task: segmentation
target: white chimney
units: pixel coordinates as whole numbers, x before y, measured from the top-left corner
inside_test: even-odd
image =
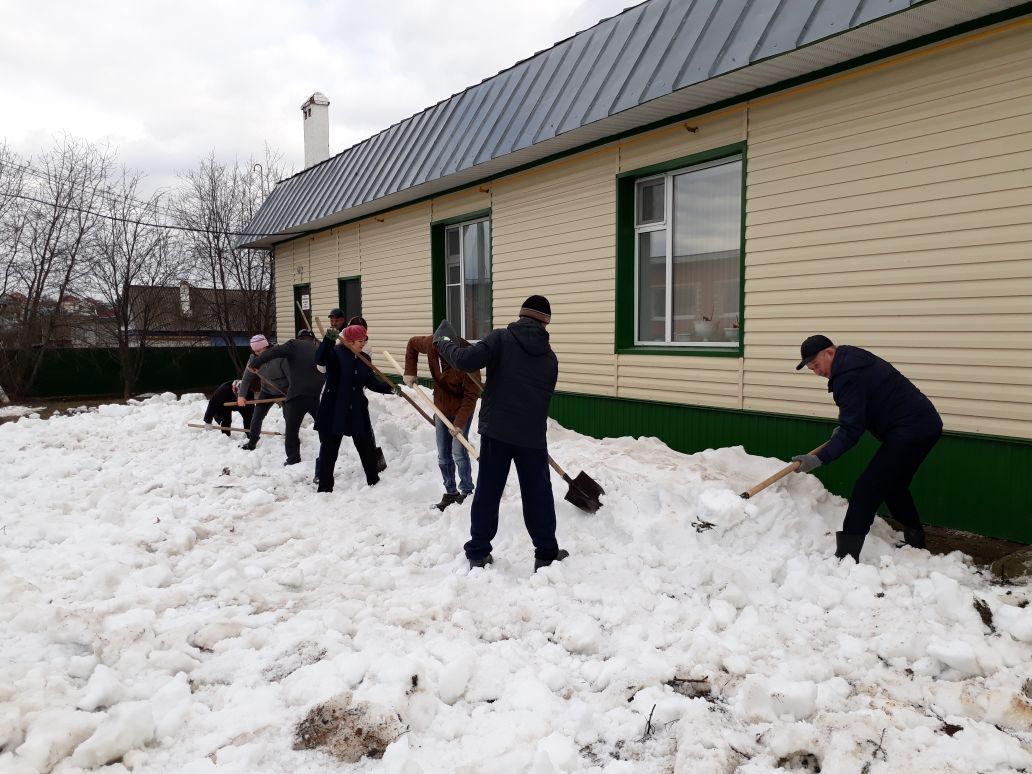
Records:
[[[191,313],[190,286],[186,280],[180,280],[179,291],[181,313],[182,317],[190,317]]]
[[[308,168],[329,158],[328,113],[329,100],[321,92],[315,92],[301,107],[303,113],[304,133],[305,168]]]

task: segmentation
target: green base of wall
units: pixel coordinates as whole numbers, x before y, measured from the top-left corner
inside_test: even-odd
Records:
[[[146,348],[141,374],[135,388],[136,393],[171,391],[178,393],[207,390],[240,375],[233,365],[227,347],[162,348]],[[46,352],[32,393],[33,397],[121,395],[123,390],[117,349],[56,349]],[[242,346],[239,351],[242,362],[246,362],[250,349]]]
[[[560,393],[552,399],[551,416],[564,426],[592,437],[656,436],[672,448],[683,453],[741,445],[751,454],[784,459],[809,451],[827,440],[834,425],[829,420]],[[1032,491],[1025,476],[1032,467],[1032,442],[952,433],[947,433],[924,462],[911,488],[924,522],[1023,543],[1032,543]],[[829,466],[818,469],[816,475],[831,492],[847,498],[854,482],[879,444],[867,434],[855,448]]]

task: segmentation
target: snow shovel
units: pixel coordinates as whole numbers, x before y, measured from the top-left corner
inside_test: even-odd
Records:
[[[283,397],[277,397],[279,398],[258,399],[245,401],[245,405],[252,405],[272,403],[272,404],[284,402],[285,398]],[[227,407],[240,405],[235,401],[222,403]]]
[[[600,496],[605,494],[604,489],[593,479],[582,471],[575,478],[571,478],[549,454],[548,463],[555,471],[568,485],[568,491],[564,499],[584,511],[590,513],[596,513],[602,506]],[[484,386],[468,372],[466,375],[477,387],[482,394]]]
[[[741,493],[741,498],[745,499],[749,499],[779,480],[784,477],[795,471],[799,468],[801,463],[797,461],[794,461],[784,468],[747,491]],[[809,453],[816,454],[828,444],[826,442]]]
[[[463,445],[474,459],[479,461],[479,455],[476,449],[470,444],[461,431],[456,428],[450,421],[422,391],[413,388],[413,393],[417,395],[438,417],[449,431],[450,434]],[[403,369],[388,351],[382,352],[396,370],[397,369],[403,374]]]
[[[375,449],[377,469],[378,473],[384,472],[387,468],[387,464],[381,447],[377,446]],[[294,302],[297,306],[302,318],[306,324],[308,330],[312,332],[312,326],[311,322],[305,313],[299,302]],[[325,331],[321,322],[318,318],[314,318],[317,324],[320,336],[324,335]],[[372,363],[368,363],[377,374],[384,378]],[[393,383],[387,381],[393,388]]]

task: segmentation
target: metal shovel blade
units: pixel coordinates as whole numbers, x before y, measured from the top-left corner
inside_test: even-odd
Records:
[[[590,513],[596,513],[602,506],[599,497],[605,493],[603,488],[589,476],[582,471],[572,480],[568,475],[563,477],[570,487],[564,499],[580,509]]]

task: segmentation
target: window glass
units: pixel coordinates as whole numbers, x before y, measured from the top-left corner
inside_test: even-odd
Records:
[[[480,340],[491,330],[491,280],[490,221],[486,219],[446,227],[445,235],[445,276],[446,314],[461,336],[470,340]]]
[[[664,177],[640,182],[638,186],[638,194],[637,221],[638,225],[661,222],[664,220],[664,210],[665,204],[664,199],[665,181]]]
[[[668,173],[663,178],[671,188],[670,204],[652,192],[654,180],[645,181],[637,186],[638,201],[636,207],[639,219],[657,216],[654,210],[656,199],[662,200],[659,221],[667,223],[670,229],[655,230],[639,223],[637,252],[638,298],[638,322],[637,341],[726,347],[737,346],[737,330],[730,334],[725,331],[737,325],[741,282],[741,205],[742,163],[740,157]],[[669,310],[665,307],[669,283]],[[662,238],[662,250],[654,243]]]

